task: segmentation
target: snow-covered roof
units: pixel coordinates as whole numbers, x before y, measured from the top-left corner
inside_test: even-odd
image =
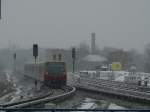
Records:
[[[92,55],[88,55],[82,59],[85,61],[94,62],[102,62],[108,60],[106,58],[98,55],[96,55],[90,54]]]

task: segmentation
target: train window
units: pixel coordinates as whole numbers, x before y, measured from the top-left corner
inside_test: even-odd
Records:
[[[49,63],[49,65],[48,63],[46,67],[49,74],[59,75],[65,72],[65,70],[64,63]]]

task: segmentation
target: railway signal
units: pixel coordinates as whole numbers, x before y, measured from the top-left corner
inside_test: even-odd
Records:
[[[38,44],[33,44],[33,55],[35,58],[35,62],[36,60],[36,59],[38,56]]]
[[[76,53],[76,49],[74,48],[72,48],[72,53],[73,65],[73,74],[75,71],[75,65]]]
[[[16,60],[16,53],[14,53],[13,56],[14,60]]]
[[[14,74],[16,74],[16,53],[13,54],[14,67]]]
[[[35,59],[35,75],[36,73],[36,60],[38,56],[38,44],[33,44],[33,55]],[[35,80],[35,86],[37,89],[37,80]]]
[[[75,59],[76,57],[76,49],[74,48],[72,48],[72,58]]]

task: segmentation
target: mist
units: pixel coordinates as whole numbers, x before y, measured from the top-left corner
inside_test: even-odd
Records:
[[[141,52],[145,51],[144,50],[144,46],[150,42],[149,38],[150,34],[149,30],[150,28],[150,18],[149,7],[150,1],[148,0],[102,0],[62,0],[64,1],[56,0],[2,0],[2,18],[0,22],[0,48],[4,48],[14,44],[16,44],[22,48],[30,48],[33,43],[38,43],[41,47],[46,48],[68,48],[71,46],[75,46],[79,45],[81,41],[85,41],[88,43],[90,39],[90,33],[95,31],[96,35],[96,43],[99,48],[103,48],[105,46],[109,46],[118,48],[122,48],[128,50],[133,48]]]

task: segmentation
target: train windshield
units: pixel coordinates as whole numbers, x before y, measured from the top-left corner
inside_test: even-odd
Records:
[[[50,74],[58,75],[64,73],[65,71],[65,67],[64,63],[52,62],[50,63],[48,63],[47,66],[47,72]]]

